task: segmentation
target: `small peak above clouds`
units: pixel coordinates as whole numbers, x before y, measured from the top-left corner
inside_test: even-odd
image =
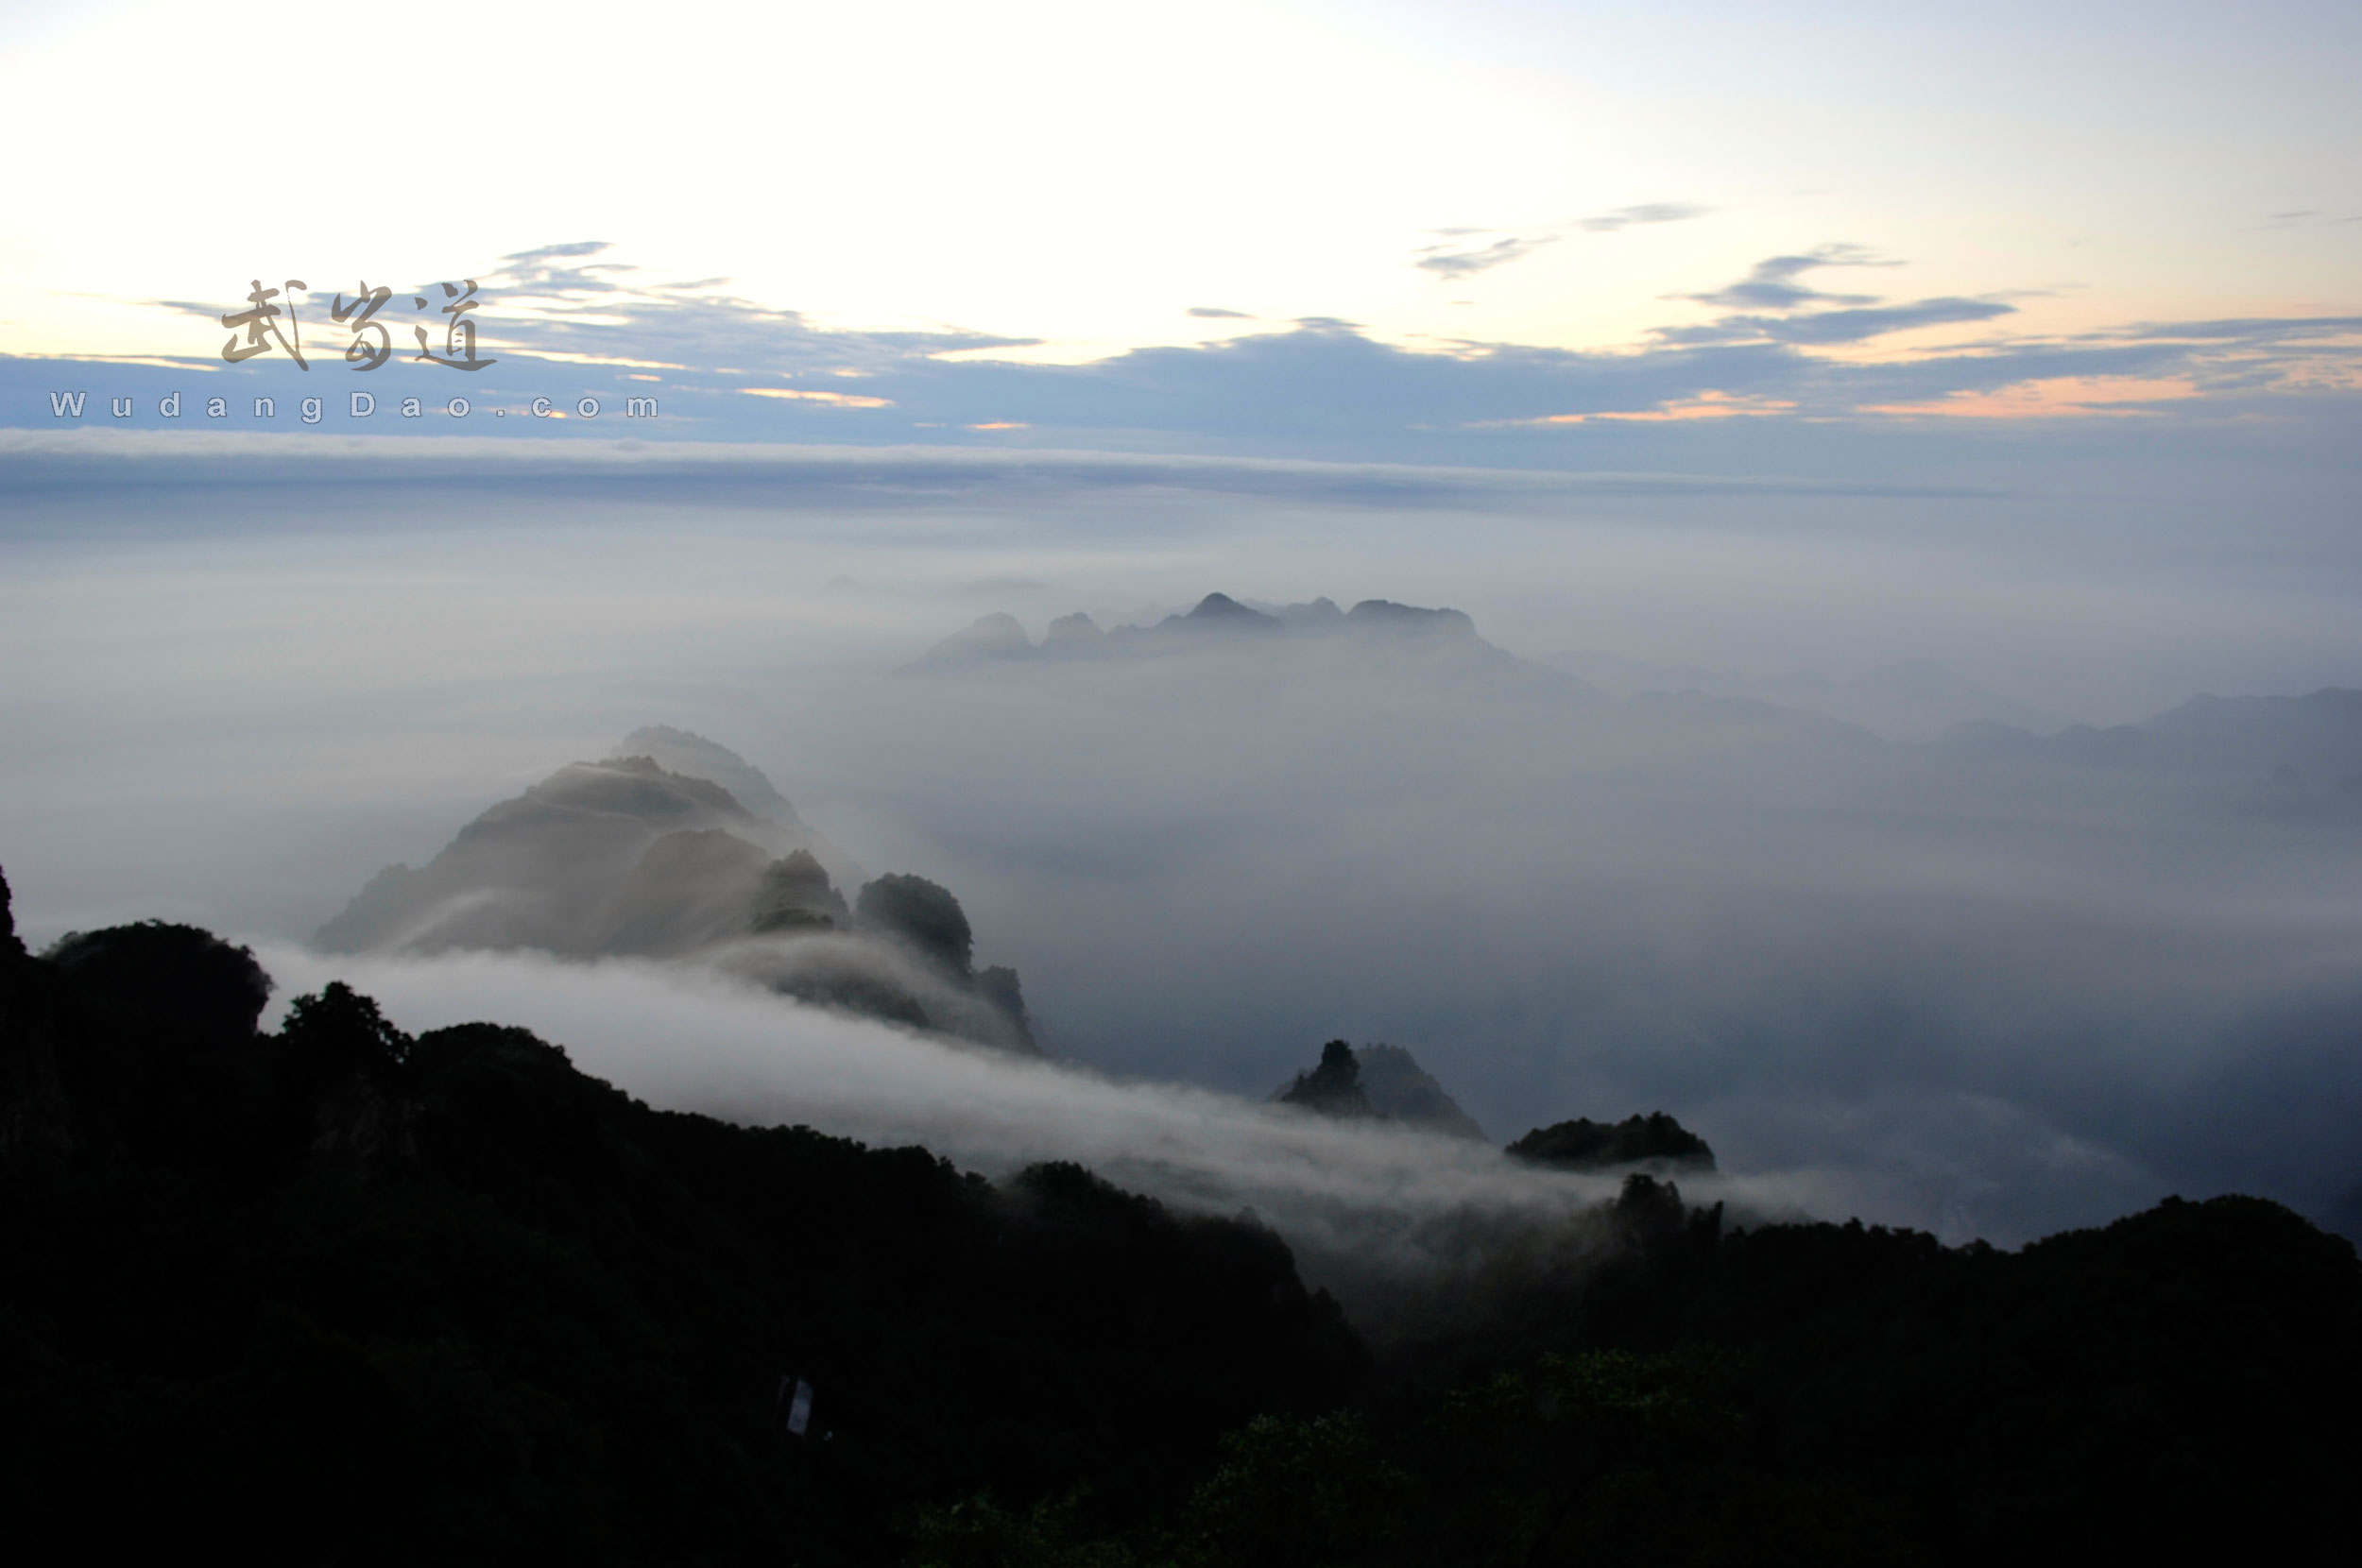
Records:
[[[1481,1126],[1458,1104],[1436,1078],[1423,1069],[1410,1050],[1381,1042],[1356,1049],[1362,1089],[1382,1117],[1481,1141],[1485,1137]]]
[[[1619,1123],[1594,1122],[1583,1117],[1534,1130],[1506,1147],[1511,1156],[1532,1163],[1576,1171],[1600,1171],[1629,1167],[1706,1173],[1717,1167],[1708,1143],[1664,1112],[1631,1116]]]
[[[810,827],[762,772],[739,754],[702,736],[668,725],[642,725],[623,740],[610,755],[610,760],[636,758],[651,761],[661,771],[682,778],[709,782],[726,791],[734,801],[752,814],[789,831],[799,849],[812,855],[841,886],[857,887],[869,879],[868,871],[830,838]]]
[[[512,799],[492,805],[474,819],[424,868],[389,867],[318,931],[315,944],[334,952],[528,947],[583,956],[603,950],[637,921],[615,903],[657,844],[711,833],[743,848],[758,870],[762,859],[804,846],[802,832],[753,815],[718,783],[668,772],[646,755],[568,764]],[[656,853],[658,863],[690,852],[685,844]]]
[[[623,739],[611,755],[617,758],[648,758],[667,773],[690,778],[707,780],[723,788],[745,809],[791,828],[803,827],[794,809],[762,772],[738,754],[698,735],[664,724],[643,726]]]
[[[1480,1124],[1458,1105],[1433,1076],[1422,1069],[1409,1049],[1382,1043],[1355,1048],[1341,1039],[1325,1044],[1321,1062],[1274,1091],[1271,1100],[1330,1116],[1372,1117],[1480,1141],[1485,1136]]]
[[[1275,1095],[1275,1101],[1332,1117],[1371,1118],[1378,1114],[1361,1083],[1360,1066],[1350,1044],[1338,1038],[1326,1043],[1320,1062],[1315,1067],[1299,1073]]]
[[[1285,626],[1278,618],[1251,608],[1220,592],[1210,592],[1185,617],[1168,618],[1166,624],[1211,625],[1264,633],[1278,632]]]
[[[1019,656],[1036,652],[1029,637],[1016,618],[1002,611],[986,614],[932,647],[913,668],[932,669],[977,661]]]

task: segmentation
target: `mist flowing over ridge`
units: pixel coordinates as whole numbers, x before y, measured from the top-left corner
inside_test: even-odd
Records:
[[[972,965],[972,932],[955,896],[925,878],[892,875],[870,881],[840,848],[807,827],[763,775],[733,752],[688,732],[660,726],[634,732],[608,762],[573,764],[471,821],[435,860],[417,872],[399,864],[378,874],[314,939],[333,953],[533,950],[578,960],[631,955],[713,964],[802,1000],[1031,1053],[1036,1049],[1015,970]],[[859,886],[851,902],[831,880],[832,871]],[[723,779],[764,809],[749,811]]]

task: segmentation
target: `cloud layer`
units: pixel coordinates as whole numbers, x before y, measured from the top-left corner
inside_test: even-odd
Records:
[[[330,425],[404,435],[462,429],[546,437],[582,434],[579,399],[599,399],[604,431],[621,426],[625,399],[657,398],[662,416],[631,424],[636,438],[1085,446],[1474,463],[1558,464],[1581,459],[1556,432],[1588,418],[1694,419],[1740,410],[1790,422],[1840,420],[1874,426],[2000,411],[2018,420],[2087,418],[2097,411],[2187,418],[2252,415],[2263,398],[2280,417],[2350,418],[2362,364],[2362,317],[2333,315],[2136,324],[2068,335],[2011,335],[2003,328],[2018,306],[2000,297],[1903,299],[1817,286],[1823,274],[1874,277],[1893,260],[1840,242],[1762,259],[1744,277],[1680,302],[1721,313],[1656,327],[1633,346],[1584,351],[1481,341],[1386,343],[1344,321],[1310,317],[1207,343],[1135,349],[1086,364],[1019,363],[1034,340],[962,331],[879,332],[835,328],[732,296],[724,280],[663,282],[601,258],[608,247],[587,241],[516,253],[485,284],[488,370],[461,378],[400,355],[382,374],[356,378],[328,346],[312,375],[272,356],[240,365],[0,360],[0,422],[36,429],[114,422],[109,407],[128,397],[130,428],[256,429],[246,406],[258,392],[288,403],[273,429],[294,425],[300,398],[322,398]],[[1428,248],[1416,264],[1446,278],[1469,279],[1562,237],[1561,233],[1454,231]],[[1567,234],[1689,218],[1697,209],[1660,202],[1577,221]],[[177,424],[158,415],[161,395],[177,387],[193,398],[233,393],[234,411],[216,425],[192,408]],[[47,394],[65,388],[100,400],[75,421],[53,415]],[[385,410],[362,427],[344,406],[355,389],[377,395]],[[2116,385],[2114,399],[2044,395],[2066,382]],[[392,412],[398,397],[419,396],[429,410],[415,421]],[[472,404],[465,427],[441,411],[454,394]],[[211,321],[220,307],[192,300],[174,307]],[[1199,306],[1200,318],[1249,320],[1239,313]],[[530,417],[533,398],[550,398],[552,418]]]

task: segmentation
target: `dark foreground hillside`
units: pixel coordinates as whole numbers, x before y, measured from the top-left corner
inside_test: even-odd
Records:
[[[2308,1560],[2351,1550],[2353,1478],[2362,1458],[2362,1276],[2351,1246],[2275,1204],[2244,1197],[2166,1204],[2098,1230],[2060,1235],[2012,1254],[1854,1224],[1785,1226],[1721,1236],[1711,1215],[1685,1214],[1665,1185],[1636,1175],[1617,1208],[1631,1247],[1575,1288],[1547,1287],[1463,1335],[1404,1354],[1362,1406],[1306,1420],[1265,1416],[1226,1440],[1224,1460],[1183,1508],[1127,1539],[1095,1531],[1053,1502],[1023,1509],[985,1497],[926,1516],[921,1561],[955,1568],[1277,1568],[1281,1567],[1805,1568]]]
[[[1266,1410],[1324,1411],[1361,1389],[1367,1360],[1329,1299],[1302,1289],[1284,1243],[1251,1224],[1175,1218],[1072,1167],[1038,1167],[1001,1190],[918,1150],[873,1150],[802,1130],[749,1130],[652,1110],[570,1067],[562,1051],[520,1031],[475,1025],[407,1039],[341,987],[300,1002],[279,1036],[252,1032],[266,984],[247,956],[190,929],[145,925],[70,941],[50,962],[0,953],[0,1514],[20,1561],[94,1560],[132,1546],[219,1542],[267,1562],[887,1562],[911,1504],[982,1487],[1021,1498],[1085,1483],[1119,1524],[1181,1499],[1224,1432]],[[805,1437],[782,1429],[781,1375],[816,1390]]]
[[[1589,1269],[1532,1274],[1375,1369],[1327,1297],[1306,1292],[1279,1238],[1250,1223],[1179,1218],[1069,1166],[1037,1167],[997,1187],[925,1153],[650,1111],[523,1031],[482,1024],[409,1038],[341,986],[299,1001],[280,1034],[254,1032],[268,983],[246,954],[192,929],[147,924],[72,939],[36,960],[8,931],[0,883],[0,1518],[25,1561],[79,1560],[220,1542],[265,1562],[926,1563],[949,1568],[2019,1563],[2290,1559],[2351,1535],[2350,1480],[2362,1461],[2362,1270],[2350,1245],[2258,1199],[2178,1202],[2009,1253],[1848,1224],[1732,1232],[1640,1174],[1600,1221]],[[785,1429],[781,1378],[816,1390],[803,1435]]]

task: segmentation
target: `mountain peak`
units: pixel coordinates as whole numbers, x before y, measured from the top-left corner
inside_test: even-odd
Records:
[[[1599,1170],[1635,1164],[1710,1171],[1716,1167],[1709,1145],[1664,1111],[1629,1116],[1622,1123],[1596,1123],[1581,1117],[1534,1130],[1506,1147],[1506,1153],[1523,1160],[1574,1170]]]
[[[917,668],[931,668],[977,660],[1028,656],[1036,650],[1022,625],[1007,612],[993,612],[980,617],[965,628],[939,641],[917,661]]]
[[[701,736],[663,724],[638,728],[620,741],[609,760],[646,758],[663,772],[717,785],[748,811],[791,828],[803,826],[793,806],[781,795],[763,774],[737,753]]]
[[[1360,1067],[1349,1043],[1340,1039],[1326,1043],[1319,1065],[1300,1074],[1275,1097],[1277,1101],[1327,1116],[1353,1118],[1374,1118],[1378,1114],[1361,1085]]]
[[[1319,1065],[1301,1073],[1272,1095],[1272,1099],[1327,1115],[1354,1117],[1369,1116],[1481,1140],[1484,1136],[1481,1127],[1454,1101],[1437,1080],[1421,1068],[1409,1050],[1383,1043],[1356,1048],[1340,1039],[1326,1043]]]
[[[1357,629],[1375,629],[1474,640],[1477,634],[1473,619],[1460,610],[1446,608],[1424,608],[1383,600],[1366,600],[1356,605],[1344,618],[1346,624]]]
[[[1274,632],[1283,630],[1284,624],[1279,619],[1243,605],[1221,592],[1210,592],[1183,619],[1195,624]]]

